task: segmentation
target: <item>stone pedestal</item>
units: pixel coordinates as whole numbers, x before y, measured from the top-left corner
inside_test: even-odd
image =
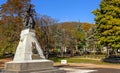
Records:
[[[20,37],[20,40],[17,48],[16,53],[12,62],[7,62],[5,65],[5,73],[65,73],[65,71],[57,69],[53,67],[53,62],[49,60],[46,60],[44,56],[41,48],[36,38],[35,31],[31,29],[24,29],[26,30],[22,30]]]
[[[6,66],[5,70],[6,72],[4,73],[65,73],[65,71],[58,69],[53,67],[53,62],[49,60],[44,60],[46,59],[42,60],[37,60],[27,61],[19,62],[21,61],[13,62],[14,61],[6,63],[6,65],[5,68]]]
[[[37,59],[41,59],[40,58],[44,59],[45,57],[44,56],[41,48],[35,34],[35,31],[31,29],[25,29],[21,31],[20,40],[18,45],[17,48],[13,61],[22,61],[31,60],[35,59],[33,58],[35,55],[35,54],[39,56]],[[34,53],[34,49],[36,52],[37,53]]]

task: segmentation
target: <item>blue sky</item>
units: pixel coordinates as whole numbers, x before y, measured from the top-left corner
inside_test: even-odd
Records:
[[[97,8],[99,8],[99,3],[100,5],[101,0],[32,0],[32,2],[31,3],[35,5],[35,9],[37,13],[44,15],[46,15],[50,16],[55,19],[59,20],[59,22],[73,21],[77,21],[84,22],[94,23],[94,19],[95,17],[91,12]],[[0,4],[4,3],[6,0],[0,0]]]

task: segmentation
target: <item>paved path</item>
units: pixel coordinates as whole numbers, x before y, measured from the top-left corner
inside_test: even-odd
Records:
[[[113,65],[100,65],[85,63],[70,63],[66,65],[61,65],[60,63],[56,63],[55,66],[60,68],[61,69],[62,69],[66,71],[68,72],[66,73],[120,73],[120,64],[116,65],[117,64]]]
[[[112,69],[108,68],[110,69],[106,68],[91,68],[85,69],[87,68],[74,67],[69,67],[65,68],[66,67],[62,68],[59,69],[62,69],[66,71],[68,72],[66,73],[120,73],[120,69]]]
[[[66,71],[68,72],[66,73],[88,73],[97,71],[98,70],[93,70],[85,69],[81,69],[69,68],[60,68]]]

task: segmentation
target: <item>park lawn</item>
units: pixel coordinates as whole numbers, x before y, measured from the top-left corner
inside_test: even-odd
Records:
[[[51,58],[49,59],[55,62],[61,62],[61,60],[67,60],[68,63],[99,63],[97,62],[101,63],[103,61],[90,59],[80,58],[73,57],[69,58]]]
[[[55,62],[61,62],[61,60],[67,60],[68,63],[87,63],[98,64],[102,64],[105,65],[103,64],[107,65],[111,65],[109,64],[114,65],[113,63],[107,63],[102,61],[102,60],[97,59],[83,58],[75,57],[72,57],[68,58],[51,58],[49,59]],[[120,64],[114,64],[116,65],[120,65]]]

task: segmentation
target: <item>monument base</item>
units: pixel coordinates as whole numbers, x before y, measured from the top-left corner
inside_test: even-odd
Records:
[[[67,73],[63,70],[61,70],[53,67],[53,62],[52,61],[43,59],[44,60],[38,60],[24,61],[18,61],[14,62],[14,61],[11,62],[7,62],[5,66],[5,73]]]

